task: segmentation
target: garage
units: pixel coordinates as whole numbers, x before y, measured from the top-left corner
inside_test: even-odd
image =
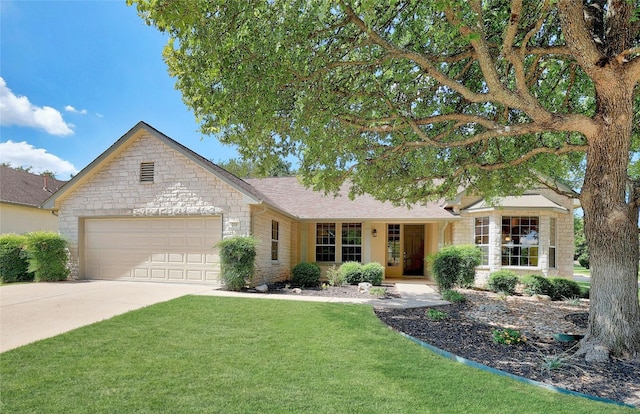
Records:
[[[215,246],[221,239],[221,217],[204,217],[104,218],[84,220],[84,274],[90,279],[125,280],[141,280],[165,282],[179,282],[220,283],[220,270],[219,255]]]

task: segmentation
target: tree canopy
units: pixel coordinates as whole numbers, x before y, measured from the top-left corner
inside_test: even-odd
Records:
[[[637,229],[640,188],[638,159],[640,111],[640,0],[452,0],[448,1],[378,0],[130,0],[148,23],[171,36],[163,56],[186,104],[193,109],[204,134],[215,134],[221,142],[237,145],[242,156],[266,166],[285,156],[298,156],[305,184],[330,192],[348,178],[355,194],[366,192],[378,198],[411,204],[454,194],[461,186],[484,196],[511,194],[539,184],[539,176],[549,177],[543,183],[561,192],[554,181],[585,171],[580,197],[585,214],[585,233],[591,254],[592,280],[592,310],[590,330],[582,345],[589,359],[601,359],[609,352],[634,356],[640,349],[640,313],[636,292],[638,258]],[[605,317],[615,320],[608,327],[603,325]]]

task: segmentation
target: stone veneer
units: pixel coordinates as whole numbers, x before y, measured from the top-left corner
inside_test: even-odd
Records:
[[[145,133],[127,143],[126,148],[113,158],[99,166],[99,170],[61,202],[59,221],[60,233],[68,239],[74,268],[78,269],[79,242],[81,242],[82,220],[86,218],[148,216],[146,217],[207,216],[221,216],[223,232],[220,238],[235,235],[248,235],[250,231],[250,207],[242,194],[182,154],[155,138]],[[141,162],[154,162],[154,183],[140,183],[140,166]],[[85,276],[76,271],[71,276],[76,278]]]

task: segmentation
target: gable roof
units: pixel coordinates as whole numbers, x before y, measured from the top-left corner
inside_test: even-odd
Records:
[[[338,196],[328,195],[307,188],[295,177],[271,177],[258,179],[247,179],[245,180],[265,196],[265,201],[281,210],[303,220],[355,220],[359,219],[376,220],[444,220],[459,219],[454,214],[435,203],[431,203],[424,205],[416,205],[411,208],[396,206],[389,202],[381,202],[368,195],[357,196],[353,201],[348,196],[348,185],[343,185]]]
[[[143,131],[148,133],[168,146],[180,153],[216,176],[224,182],[240,192],[251,200],[258,203],[262,201],[262,195],[246,182],[167,136],[143,121],[140,121],[124,135],[70,180],[66,186],[58,192],[54,194],[44,202],[44,206],[48,208],[57,208],[56,202],[78,186],[90,176],[99,165],[116,153],[122,148],[133,138],[138,136]]]
[[[35,174],[22,170],[15,169],[7,166],[0,166],[0,201],[13,204],[38,207],[54,193],[65,184],[65,182],[48,176]]]

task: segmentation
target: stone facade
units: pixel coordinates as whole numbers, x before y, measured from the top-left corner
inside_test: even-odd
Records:
[[[60,233],[68,239],[74,268],[82,270],[78,265],[79,246],[83,220],[87,218],[150,216],[160,217],[199,216],[222,216],[223,237],[235,235],[248,235],[250,231],[250,206],[245,202],[242,194],[174,149],[148,134],[142,134],[132,140],[115,156],[101,165],[99,169],[72,193],[62,200],[59,216]],[[154,182],[140,183],[140,166],[141,162],[154,162]],[[75,273],[72,277],[80,276]]]

